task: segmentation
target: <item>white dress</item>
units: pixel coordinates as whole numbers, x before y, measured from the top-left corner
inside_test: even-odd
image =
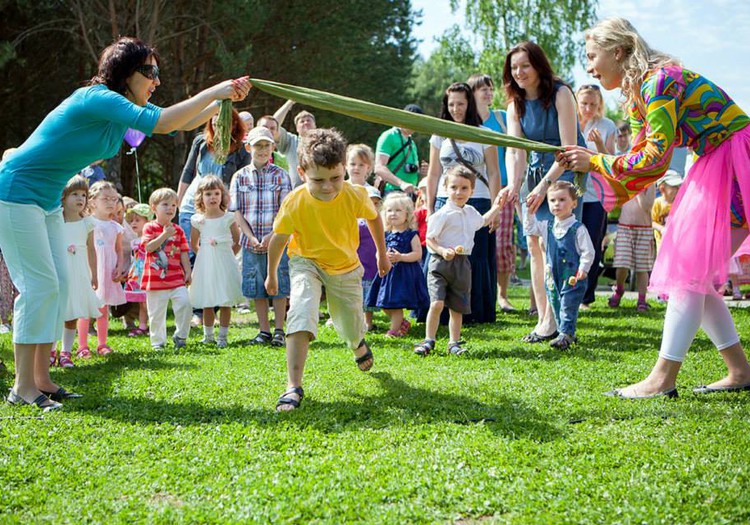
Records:
[[[83,318],[99,317],[102,313],[98,310],[102,305],[91,285],[91,271],[89,267],[87,244],[88,235],[94,228],[94,223],[92,217],[86,217],[78,221],[64,223],[63,232],[66,248],[66,260],[68,272],[69,292],[64,305],[64,319],[68,321]]]
[[[200,231],[200,243],[192,274],[192,283],[189,288],[189,292],[191,303],[194,308],[207,308],[219,306],[233,306],[243,302],[241,287],[242,280],[238,265],[232,250],[233,241],[230,228],[234,221],[234,214],[226,213],[222,217],[210,219],[201,214],[192,215],[191,222],[192,227]]]

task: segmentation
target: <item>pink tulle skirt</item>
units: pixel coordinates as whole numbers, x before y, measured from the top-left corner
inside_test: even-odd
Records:
[[[743,223],[747,229],[747,220],[750,215],[750,125],[734,134],[714,150],[698,159],[693,165],[679,191],[671,210],[659,252],[651,275],[650,290],[666,294],[690,291],[705,294],[717,294],[716,288],[727,281],[730,258],[732,254],[731,223]]]

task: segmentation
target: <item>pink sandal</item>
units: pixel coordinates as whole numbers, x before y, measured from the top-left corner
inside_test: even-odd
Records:
[[[85,359],[89,359],[93,356],[92,355],[88,347],[82,347],[77,350],[76,354],[78,358]]]
[[[49,366],[52,367],[56,366],[57,360],[57,351],[55,350],[51,350],[50,353],[50,359]]]
[[[389,329],[386,333],[384,337],[393,338],[399,338],[404,336],[404,334],[399,330],[394,331]]]
[[[409,330],[411,329],[412,325],[407,319],[403,319],[399,330],[400,331],[402,335],[404,335],[408,334]]]
[[[143,329],[138,327],[132,330],[128,333],[128,337],[135,337],[147,335],[149,334],[148,329]]]
[[[59,359],[59,366],[63,368],[70,368],[75,367],[74,363],[73,363],[71,358],[71,354],[67,352],[61,352]]]
[[[105,356],[110,354],[114,352],[113,351],[109,346],[105,344],[106,345],[102,345],[97,348],[97,353],[101,356]]]

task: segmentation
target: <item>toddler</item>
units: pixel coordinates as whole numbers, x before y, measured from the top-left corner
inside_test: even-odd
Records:
[[[129,338],[148,335],[148,312],[146,304],[146,293],[141,284],[145,263],[146,251],[142,242],[143,230],[146,223],[154,218],[154,214],[148,205],[138,203],[126,211],[125,218],[128,225],[135,235],[130,244],[131,254],[131,264],[126,278],[125,291],[128,302],[139,304],[138,318],[139,324],[128,333]]]
[[[683,180],[679,173],[673,170],[667,170],[666,174],[657,181],[656,186],[661,194],[661,196],[655,199],[651,212],[652,226],[656,243],[656,252],[658,253],[660,247],[663,234],[671,208]]]

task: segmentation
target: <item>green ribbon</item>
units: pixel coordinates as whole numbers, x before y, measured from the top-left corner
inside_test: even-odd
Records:
[[[257,79],[250,79],[251,83],[260,90],[279,97],[293,100],[313,107],[338,113],[362,120],[389,126],[394,126],[425,134],[431,134],[454,139],[506,147],[523,149],[528,151],[549,152],[553,153],[564,150],[563,148],[462,124],[356,99],[303,87],[295,86],[272,81]]]

